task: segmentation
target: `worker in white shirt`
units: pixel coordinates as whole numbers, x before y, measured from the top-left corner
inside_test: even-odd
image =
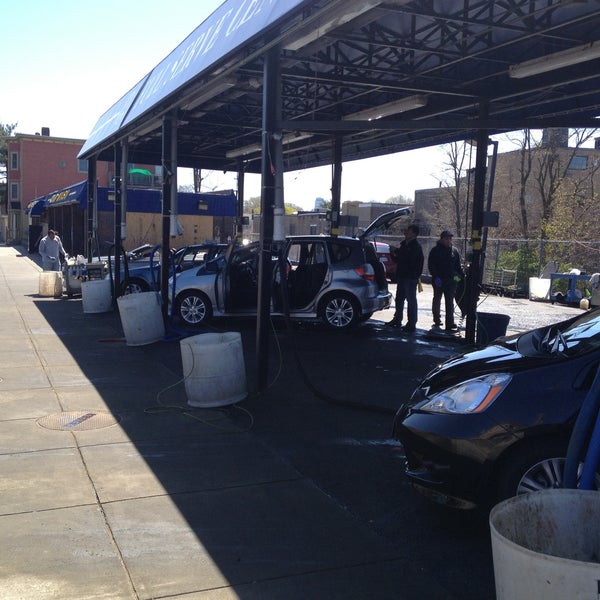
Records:
[[[42,258],[42,266],[44,271],[60,271],[61,267],[61,255],[66,258],[66,253],[63,248],[61,240],[54,230],[50,229],[45,237],[42,238],[39,244],[39,252]]]

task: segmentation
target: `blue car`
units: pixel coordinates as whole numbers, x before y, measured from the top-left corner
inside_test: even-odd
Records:
[[[140,293],[160,289],[160,252],[155,252],[152,256],[152,248],[149,244],[127,254],[127,265],[121,265],[121,288],[123,294]],[[170,269],[178,273],[194,267],[198,267],[222,253],[226,250],[227,244],[209,242],[207,243],[190,245],[180,248],[171,254],[170,259],[172,261]]]

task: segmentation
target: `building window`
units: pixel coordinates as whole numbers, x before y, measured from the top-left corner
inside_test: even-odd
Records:
[[[88,161],[85,159],[78,159],[78,172],[85,173],[89,172],[88,171]]]
[[[19,200],[19,184],[17,183],[11,183],[10,188],[10,197],[11,201],[14,200]]]
[[[19,167],[18,152],[11,152],[10,157],[10,169],[13,170],[18,170]]]
[[[586,170],[588,163],[588,156],[573,156],[570,161],[569,168],[571,170]]]

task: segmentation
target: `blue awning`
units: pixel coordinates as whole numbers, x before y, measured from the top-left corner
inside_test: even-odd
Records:
[[[38,216],[42,214],[47,205],[46,196],[44,196],[33,200],[28,203],[25,209],[26,214],[32,215],[36,215]]]
[[[67,205],[77,204],[82,208],[87,208],[87,180],[63,189],[48,194],[46,201],[48,208],[52,208]]]

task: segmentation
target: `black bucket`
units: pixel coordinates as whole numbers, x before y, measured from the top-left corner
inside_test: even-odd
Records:
[[[507,329],[510,319],[509,315],[494,313],[489,313],[477,312],[477,330],[476,341],[477,345],[484,346],[498,338],[506,335]]]

